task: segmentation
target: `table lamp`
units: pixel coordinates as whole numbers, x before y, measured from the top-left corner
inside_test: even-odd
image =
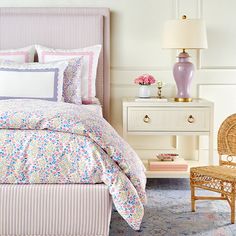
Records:
[[[178,92],[175,98],[175,102],[191,102],[192,100],[190,93],[190,86],[193,78],[194,70],[194,65],[189,61],[190,57],[186,50],[187,49],[202,49],[207,48],[207,42],[206,29],[204,21],[200,19],[189,19],[183,14],[182,19],[172,20],[167,21],[164,26],[162,48],[176,49],[180,49],[183,51],[178,55],[178,59],[173,68],[173,74],[177,87]]]

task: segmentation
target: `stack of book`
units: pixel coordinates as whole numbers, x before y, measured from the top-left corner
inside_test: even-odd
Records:
[[[178,158],[173,161],[167,161],[153,160],[149,160],[149,170],[152,171],[187,171],[188,169],[188,163],[182,158]]]

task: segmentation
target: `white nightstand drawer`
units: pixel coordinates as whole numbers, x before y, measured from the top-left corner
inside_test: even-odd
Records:
[[[128,107],[128,113],[127,120],[128,124],[127,128],[129,132],[142,131],[184,131],[182,132],[191,131],[209,131],[209,120],[210,112],[208,108],[172,108],[160,108],[150,107],[144,106],[146,107]]]

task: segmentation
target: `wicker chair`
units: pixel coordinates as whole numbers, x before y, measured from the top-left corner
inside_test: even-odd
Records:
[[[235,220],[235,205],[236,183],[236,163],[234,162],[234,158],[236,155],[236,113],[227,118],[222,124],[218,132],[218,144],[219,162],[219,166],[211,166],[195,167],[190,169],[191,200],[192,211],[194,212],[196,209],[195,200],[227,200],[231,208],[231,223],[234,224]],[[220,193],[220,196],[211,197],[207,196],[195,196],[195,188],[199,188],[215,192]]]

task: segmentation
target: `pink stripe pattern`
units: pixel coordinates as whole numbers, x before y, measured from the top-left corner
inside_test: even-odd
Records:
[[[103,184],[98,184],[94,185],[88,184],[70,184],[64,185],[52,184],[48,185],[44,184],[30,185],[25,185],[5,184],[0,186],[0,236],[11,236],[15,235],[19,236],[36,235],[59,236],[80,235],[93,236],[97,235],[104,236],[109,236],[109,226],[111,217],[112,203],[108,188]]]

